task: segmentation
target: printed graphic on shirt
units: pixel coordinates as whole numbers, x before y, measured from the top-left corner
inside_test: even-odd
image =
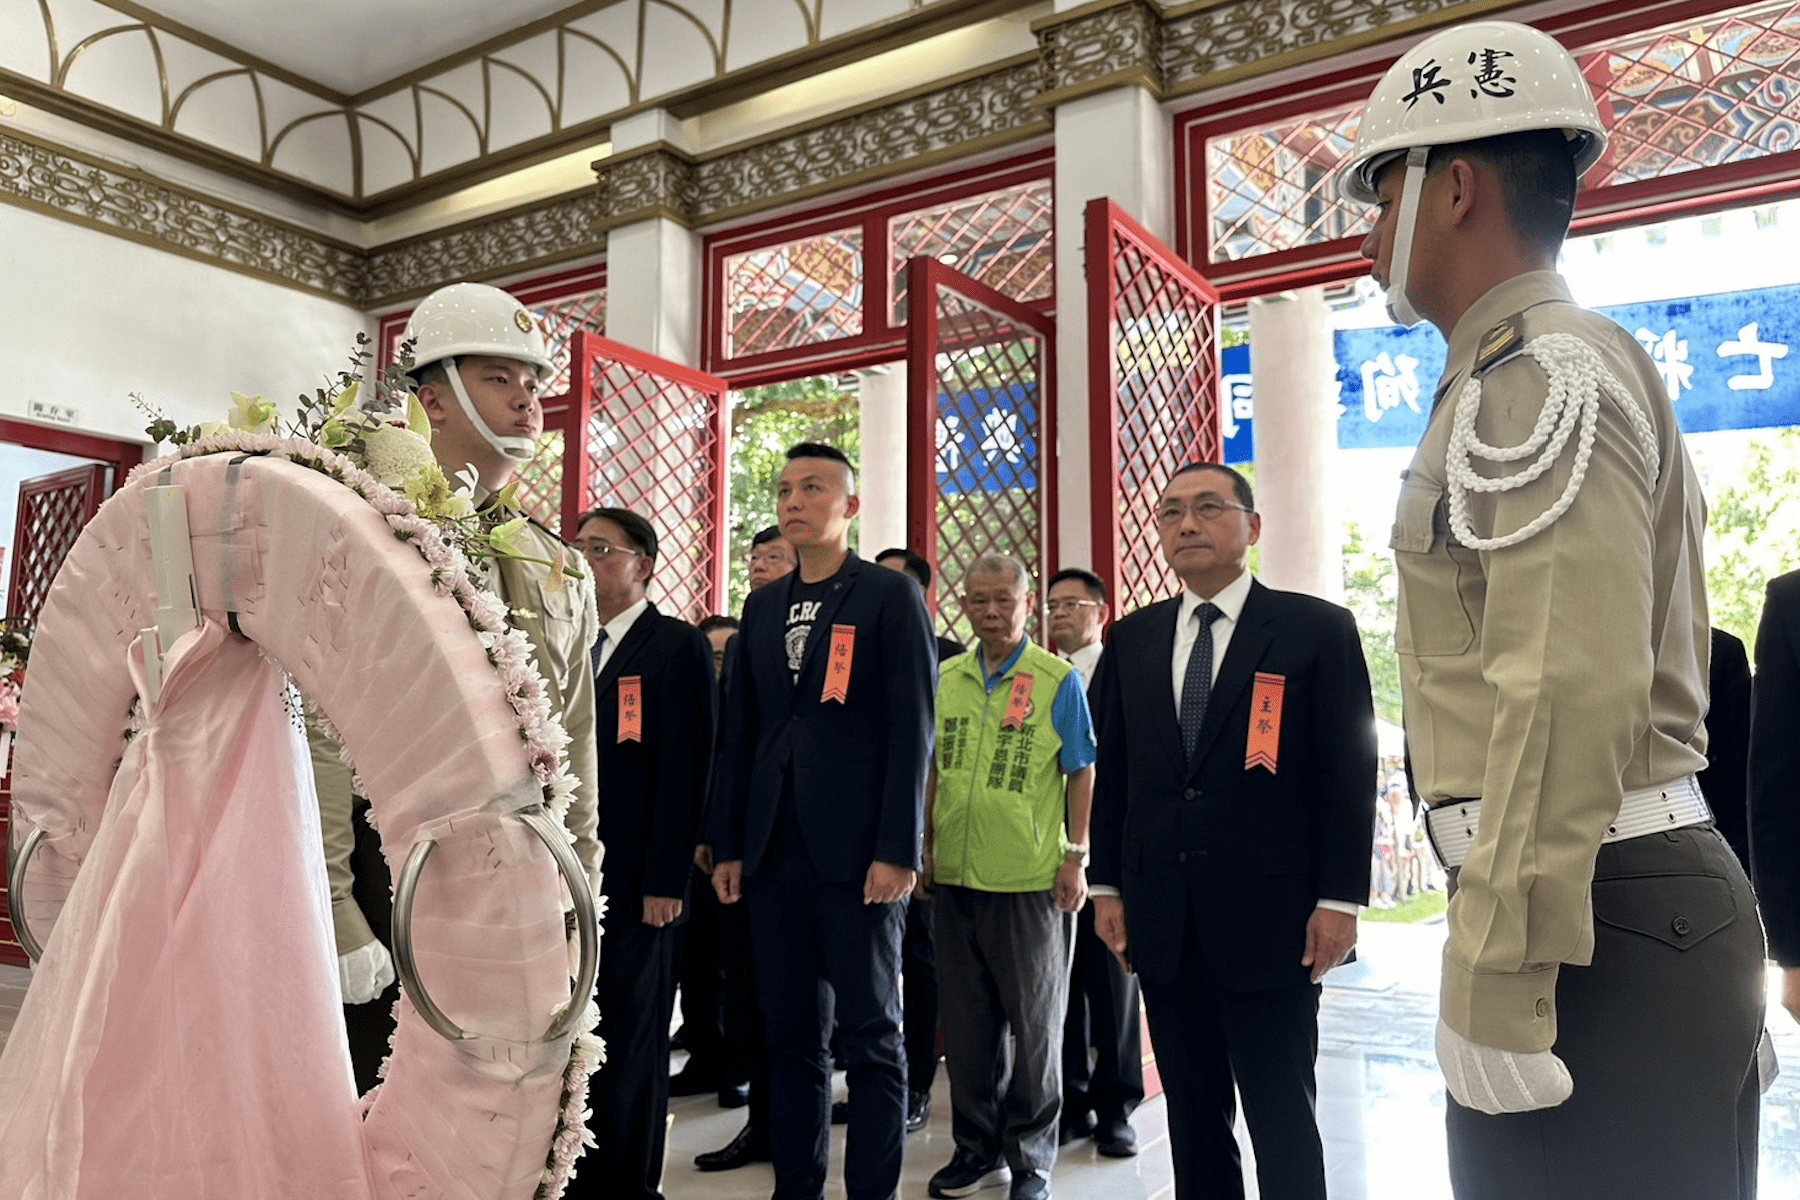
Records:
[[[1004,790],[1023,795],[1028,780],[1033,746],[1038,727],[1033,724],[1017,730],[1003,728],[997,732],[995,754],[989,765],[987,787],[994,791]]]
[[[797,682],[804,653],[811,629],[823,601],[813,600],[799,600],[790,604],[786,620],[785,644],[789,669],[795,682]]]

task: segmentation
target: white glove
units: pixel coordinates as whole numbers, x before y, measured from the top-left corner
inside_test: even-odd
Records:
[[[1781,1073],[1780,1062],[1771,1038],[1766,1028],[1761,1031],[1757,1048],[1757,1065],[1759,1077],[1759,1091],[1765,1095]]]
[[[363,946],[338,957],[340,985],[344,1004],[362,1004],[375,1000],[396,978],[391,957],[379,940],[372,940]]]
[[[1461,1105],[1490,1115],[1527,1112],[1559,1105],[1573,1093],[1573,1080],[1565,1064],[1550,1051],[1527,1053],[1510,1052],[1474,1043],[1459,1035],[1440,1019],[1436,1034],[1436,1052],[1450,1095]]]

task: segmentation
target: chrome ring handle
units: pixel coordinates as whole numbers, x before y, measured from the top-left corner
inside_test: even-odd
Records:
[[[555,1042],[572,1031],[595,987],[599,956],[597,916],[592,890],[584,870],[558,823],[538,804],[513,813],[535,833],[550,852],[572,894],[580,939],[576,984],[569,1004],[553,1021],[537,1042]],[[402,987],[427,1023],[442,1036],[451,1041],[467,1040],[476,1036],[457,1025],[433,1003],[418,973],[411,936],[411,920],[415,891],[425,863],[437,843],[429,838],[414,845],[403,868],[395,890],[392,927],[393,955]]]
[[[42,827],[32,826],[9,865],[7,880],[7,901],[8,917],[19,945],[33,963],[42,959],[42,948],[28,927],[23,906],[23,889],[28,862],[46,833]]]

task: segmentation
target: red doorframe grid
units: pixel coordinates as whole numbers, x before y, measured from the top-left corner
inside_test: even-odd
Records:
[[[546,429],[561,429],[565,440],[562,521],[565,539],[575,536],[579,514],[607,499],[596,492],[587,432],[603,396],[596,368],[614,362],[639,375],[667,381],[710,397],[710,429],[705,451],[707,476],[712,480],[711,492],[693,514],[677,514],[683,520],[700,519],[706,526],[701,539],[709,558],[705,595],[710,614],[726,611],[729,485],[728,462],[730,427],[729,385],[724,379],[693,369],[593,333],[579,331],[574,335],[571,372],[572,391],[553,417],[546,411]],[[656,512],[642,513],[659,529],[659,539],[670,539],[667,518]],[[697,623],[703,615],[679,614]]]
[[[922,256],[908,260],[907,385],[907,545],[927,559],[935,579],[939,575],[936,503],[939,495],[937,468],[938,375],[933,366],[942,334],[935,297],[943,289],[996,313],[1038,337],[1041,346],[1037,405],[1039,417],[1036,472],[1042,561],[1036,582],[1040,592],[1059,566],[1058,505],[1055,452],[1057,446],[1054,319],[977,282],[934,258]]]
[[[892,297],[890,223],[894,217],[999,189],[1052,179],[1053,149],[1046,148],[1001,162],[942,175],[924,182],[896,186],[847,202],[826,206],[707,236],[703,242],[702,359],[705,369],[729,380],[734,388],[746,388],[896,361],[908,351],[908,329],[891,323]],[[854,336],[734,358],[725,353],[726,312],[725,265],[727,258],[854,227],[862,233],[862,332]],[[1054,312],[1054,295],[1028,304],[1033,311]]]
[[[143,447],[139,444],[0,417],[0,441],[40,450],[95,460],[112,467],[111,490],[116,490],[123,482],[127,474],[143,460]],[[0,963],[24,967],[28,962],[5,915],[6,880],[0,871]],[[0,849],[9,846],[11,782],[10,758],[0,775]],[[9,549],[17,563],[19,548],[15,545]]]
[[[1395,44],[1397,53],[1373,62],[1325,74],[1295,88],[1280,87],[1173,115],[1176,192],[1176,250],[1218,290],[1222,302],[1229,303],[1291,289],[1356,279],[1369,269],[1359,250],[1361,238],[1351,237],[1216,263],[1211,262],[1206,143],[1215,137],[1245,132],[1316,112],[1324,112],[1365,102],[1381,75],[1410,47],[1434,30]],[[1579,192],[1571,236],[1598,234],[1625,227],[1800,196],[1800,149]],[[1562,41],[1578,58],[1608,42],[1676,23],[1699,20],[1746,6],[1709,0],[1669,0],[1645,5],[1611,0],[1567,12],[1550,14],[1529,23]]]
[[[1174,278],[1173,283],[1204,308],[1213,328],[1200,332],[1208,351],[1189,414],[1162,414],[1164,421],[1192,421],[1190,443],[1206,461],[1223,460],[1219,383],[1218,292],[1199,271],[1142,227],[1110,198],[1095,198],[1084,209],[1084,248],[1088,285],[1087,336],[1092,569],[1102,578],[1116,618],[1125,614],[1132,594],[1122,578],[1121,477],[1119,366],[1120,308],[1135,302],[1142,310],[1156,299],[1157,288],[1139,277],[1122,289],[1115,268],[1115,238],[1133,248],[1148,266]],[[1153,485],[1159,490],[1167,480],[1158,480]],[[1183,449],[1175,457],[1193,457]]]

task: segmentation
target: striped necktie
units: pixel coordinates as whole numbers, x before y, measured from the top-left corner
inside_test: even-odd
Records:
[[[590,651],[592,668],[592,673],[597,677],[600,671],[603,653],[608,637],[607,631],[602,627]]]

